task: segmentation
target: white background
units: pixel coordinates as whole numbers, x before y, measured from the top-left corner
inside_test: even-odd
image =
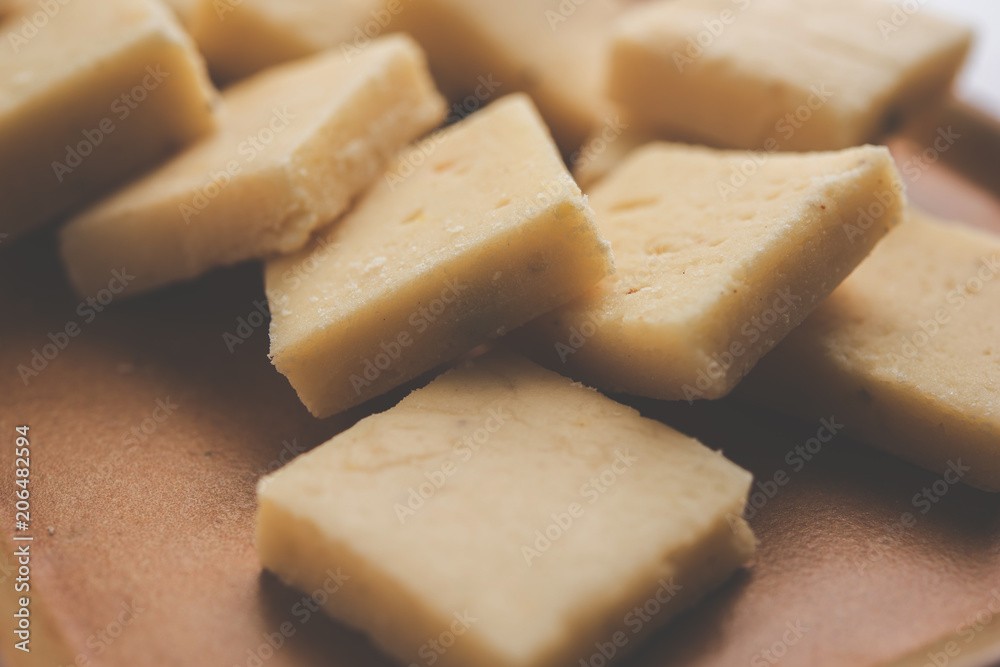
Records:
[[[959,97],[989,112],[1000,120],[1000,0],[922,0],[930,10],[943,16],[949,16],[972,27],[976,32],[976,41],[970,59],[958,81]]]

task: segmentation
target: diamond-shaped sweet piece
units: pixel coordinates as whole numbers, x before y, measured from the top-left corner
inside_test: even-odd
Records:
[[[899,6],[872,0],[663,0],[634,7],[619,23],[613,40],[607,77],[609,95],[641,124],[701,139],[718,147],[793,151],[842,149],[872,140],[901,114],[924,106],[946,91],[970,48],[971,32],[924,11],[904,12]]]
[[[212,131],[215,94],[196,48],[170,11],[154,0],[79,0],[44,3],[17,0],[0,7],[0,30],[4,42],[0,59],[0,233],[14,235],[75,210],[187,144]]]
[[[911,462],[988,491],[1000,491],[1000,237],[938,222],[911,209],[909,219],[892,232],[841,286],[750,374],[738,393],[750,400],[801,416],[835,416],[849,434]]]
[[[441,666],[539,667],[590,664],[598,645],[631,646],[724,581],[753,555],[754,539],[742,516],[752,475],[703,445],[598,393],[513,355],[489,355],[445,374],[384,413],[371,416],[260,482],[258,489],[257,546],[262,563],[288,583],[306,591],[316,590],[333,575],[341,585],[322,605],[327,613],[366,632],[378,645],[405,664],[427,664],[430,655]]]
[[[266,268],[266,285],[271,306],[271,358],[313,414],[325,417],[374,397],[585,292],[611,270],[610,250],[597,231],[590,207],[566,169],[538,113],[525,95],[507,97],[414,147],[407,149],[347,216],[300,253],[270,261]]]
[[[196,276],[212,268],[302,248],[315,230],[335,220],[377,175],[396,151],[440,122],[444,115],[444,102],[435,90],[420,48],[406,36],[391,36],[371,46],[363,56],[349,63],[332,52],[269,70],[226,91],[220,131],[193,146],[158,169],[71,220],[62,232],[62,254],[76,291],[87,296],[106,286],[110,270],[125,268],[135,277],[125,291],[130,294]]]
[[[602,389],[671,400],[724,397],[768,350],[804,319],[859,264],[883,235],[903,217],[903,187],[888,150],[869,146],[832,153],[758,155],[670,144],[651,144],[636,151],[589,192],[600,230],[615,252],[617,271],[584,296],[543,316],[518,335],[544,363]]]

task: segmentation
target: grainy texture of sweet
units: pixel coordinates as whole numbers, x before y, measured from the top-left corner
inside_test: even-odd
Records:
[[[223,0],[190,0],[194,5],[191,11],[191,32],[215,76],[225,81],[240,79],[274,65],[346,44],[354,49],[343,53],[348,60],[354,58],[370,45],[371,41],[384,32],[391,16],[388,11],[377,12],[383,0]]]
[[[106,286],[111,271],[125,269],[134,276],[125,292],[131,294],[195,276],[216,267],[302,248],[314,230],[333,221],[378,174],[396,151],[441,122],[445,105],[435,89],[419,47],[405,36],[392,36],[371,45],[364,55],[349,63],[333,52],[266,71],[226,92],[220,131],[177,156],[173,160],[70,221],[62,232],[62,250],[68,274],[80,295],[89,295]]]
[[[401,11],[392,18],[392,28],[411,33],[427,50],[435,77],[445,94],[457,100],[469,110],[497,96],[519,91],[529,92],[549,125],[559,146],[568,154],[577,149],[591,129],[602,122],[612,110],[603,97],[603,78],[605,53],[612,23],[629,0],[588,0],[584,2],[570,2],[562,0],[420,0],[401,2]]]
[[[1000,237],[946,225],[911,210],[910,219],[890,234],[847,280],[749,376],[740,393],[751,400],[805,417],[835,413],[845,424],[847,431],[861,440],[941,474],[954,462],[968,467],[961,480],[985,490],[1000,491]]]
[[[609,96],[639,121],[650,126],[693,133],[718,147],[797,151],[847,148],[873,139],[897,114],[929,104],[947,88],[963,61],[971,43],[971,31],[937,18],[927,11],[907,13],[904,25],[899,26],[892,5],[872,0],[663,0],[633,8],[618,24],[612,46],[607,80]]]
[[[544,362],[600,388],[665,399],[719,398],[727,394],[759,359],[810,313],[864,258],[883,235],[903,217],[905,196],[889,151],[869,146],[834,153],[780,154],[754,159],[743,153],[659,143],[639,149],[589,193],[601,232],[612,245],[618,270],[584,296],[541,317],[519,335]]]
[[[306,406],[317,416],[331,415],[386,391],[583,293],[611,271],[610,247],[600,237],[589,206],[561,160],[542,121],[527,96],[517,95],[498,101],[486,109],[404,151],[348,215],[301,252],[267,262],[266,286],[271,307],[271,357],[278,370],[288,377]]]
[[[78,0],[56,3],[50,16],[37,3],[25,1],[10,4],[8,13],[0,17],[4,46],[0,51],[0,231],[13,236],[86,205],[101,194],[214,129],[214,93],[201,58],[171,12],[154,0]]]
[[[705,446],[596,392],[513,355],[492,354],[452,370],[382,414],[373,415],[259,483],[257,543],[262,563],[293,586],[309,592],[338,570],[350,579],[324,606],[326,612],[362,630],[403,663],[421,662],[433,654],[441,666],[535,667],[578,664],[617,631],[637,642],[628,620],[630,611],[652,599],[661,608],[652,625],[661,625],[727,578],[754,553],[754,537],[741,517],[752,476]],[[429,642],[450,631],[457,636],[444,652],[435,651]]]

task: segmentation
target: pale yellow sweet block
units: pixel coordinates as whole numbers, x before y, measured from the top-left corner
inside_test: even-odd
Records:
[[[12,2],[0,19],[4,44],[0,51],[0,187],[0,233],[15,235],[85,205],[104,192],[212,130],[215,93],[208,80],[203,61],[173,15],[156,0],[79,0],[48,3],[49,10],[42,10],[37,2]]]
[[[808,315],[862,260],[880,238],[902,217],[905,196],[888,150],[869,146],[834,153],[758,155],[759,165],[745,153],[659,143],[639,149],[589,192],[602,235],[612,244],[618,271],[584,296],[540,318],[520,335],[544,363],[603,389],[671,400],[713,399],[725,396],[760,358]]]
[[[314,54],[344,44],[360,47],[344,54],[351,60],[376,37],[382,35],[391,21],[389,11],[380,11],[381,0],[192,0],[195,4],[192,12],[191,31],[215,76],[224,81],[233,81],[280,63]]]
[[[863,264],[798,328],[753,371],[738,392],[751,400],[802,416],[833,415],[846,426],[845,431],[867,443],[936,472],[944,474],[989,491],[1000,491],[1000,237],[944,224],[911,210],[909,219],[883,241]]]
[[[435,89],[419,47],[406,36],[393,36],[371,46],[363,56],[349,63],[333,52],[266,71],[226,92],[221,131],[69,222],[62,232],[63,259],[77,292],[88,295],[106,285],[111,270],[126,267],[135,277],[125,290],[129,294],[197,276],[210,268],[301,249],[314,231],[338,217],[357,194],[376,178],[396,151],[437,124],[444,117],[444,102]]]
[[[471,109],[490,98],[516,91],[528,92],[541,111],[559,145],[567,154],[577,149],[592,128],[602,123],[611,112],[603,97],[603,72],[611,24],[626,4],[626,0],[589,0],[582,2],[559,0],[421,0],[401,2],[402,9],[393,18],[392,27],[412,34],[427,50],[435,77],[445,94]]]
[[[383,177],[342,221],[300,253],[268,262],[265,281],[271,306],[271,357],[278,370],[287,376],[303,402],[315,416],[329,416],[386,391],[577,296],[603,278],[611,268],[610,248],[599,236],[589,206],[563,164],[542,121],[527,96],[515,95],[501,100],[400,155]]]
[[[755,539],[741,517],[752,475],[701,444],[602,395],[515,356],[486,356],[449,372],[386,412],[372,416],[259,482],[256,544],[263,565],[300,590],[315,591],[334,576],[340,586],[323,604],[328,614],[366,632],[380,647],[404,663],[451,666],[540,667],[588,664],[603,644],[620,654],[725,580],[752,556]]]
[[[971,31],[939,19],[924,9],[910,13],[878,0],[662,0],[633,8],[618,24],[611,50],[607,81],[609,96],[644,125],[688,131],[719,147],[777,150],[825,150],[845,148],[871,140],[900,114],[924,106],[946,90],[965,57],[971,42]]]

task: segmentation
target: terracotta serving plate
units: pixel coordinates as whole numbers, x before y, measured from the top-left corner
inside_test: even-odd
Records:
[[[45,665],[276,667],[390,667],[394,665],[359,635],[312,610],[309,599],[261,571],[253,546],[254,486],[258,477],[403,396],[420,381],[342,416],[313,420],[267,359],[267,326],[257,307],[263,298],[260,268],[250,264],[130,302],[82,306],[67,287],[49,230],[0,247],[0,475],[3,501],[0,528],[0,651],[9,665]],[[730,401],[690,406],[620,397],[642,411],[700,439],[754,472],[759,483],[750,521],[761,542],[756,562],[622,663],[630,666],[799,665],[986,665],[1000,658],[1000,498],[958,484],[923,515],[912,498],[941,478],[839,436],[796,470],[785,458],[820,428]],[[930,212],[1000,232],[1000,135],[993,120],[954,105],[941,114],[922,119],[888,140],[909,181],[911,200]],[[32,537],[30,569],[31,654],[13,650],[14,535]],[[31,427],[30,530],[15,532],[13,498],[15,427]],[[72,322],[80,331],[26,385],[18,370]],[[959,136],[943,152],[934,148],[935,137],[950,126]],[[789,475],[785,485],[768,484],[779,470]],[[905,512],[916,514],[915,525],[899,527]]]

